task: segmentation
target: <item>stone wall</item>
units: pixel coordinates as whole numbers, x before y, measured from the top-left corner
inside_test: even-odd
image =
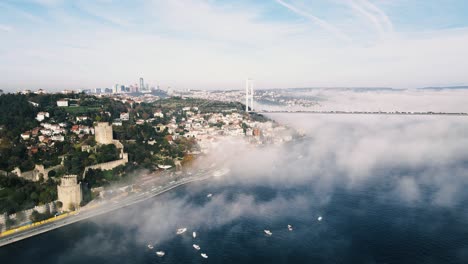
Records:
[[[83,174],[83,178],[85,177],[86,173],[89,169],[93,169],[95,170],[99,169],[104,171],[105,170],[111,170],[119,166],[124,165],[128,163],[128,153],[122,153],[122,159],[117,160],[103,163],[98,164],[85,167],[84,173]]]
[[[0,231],[2,232],[6,230],[6,224],[8,220],[12,220],[15,221],[15,227],[20,226],[26,224],[31,221],[30,218],[33,212],[36,211],[42,214],[47,213],[52,213],[56,212],[56,202],[52,202],[45,204],[36,206],[33,208],[21,211],[8,215],[6,213],[2,214],[0,214]]]
[[[30,171],[23,172],[17,167],[11,172],[14,173],[19,177],[32,181],[39,181],[42,175],[43,179],[46,180],[48,179],[48,173],[53,170],[57,171],[63,168],[63,165],[57,165],[46,169],[43,165],[36,164],[34,169]]]

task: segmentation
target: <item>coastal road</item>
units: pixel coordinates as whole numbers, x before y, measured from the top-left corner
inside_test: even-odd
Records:
[[[190,182],[205,180],[213,176],[214,169],[213,171],[204,171],[202,176],[199,172],[194,176],[186,177],[176,181],[173,181],[166,185],[153,187],[149,190],[128,196],[119,200],[107,200],[101,203],[95,208],[79,210],[79,211],[65,218],[54,221],[16,233],[0,238],[0,247],[46,232],[74,223],[113,211],[119,209],[144,201]]]

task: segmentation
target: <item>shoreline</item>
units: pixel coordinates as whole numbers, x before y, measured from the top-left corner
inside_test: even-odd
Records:
[[[14,229],[5,231],[4,233],[12,231],[14,233],[3,236],[0,236],[0,248],[22,240],[42,234],[62,227],[95,217],[120,209],[142,202],[165,193],[179,187],[193,182],[206,180],[215,176],[211,172],[207,172],[210,176],[204,176],[185,180],[183,179],[175,184],[159,190],[149,191],[148,195],[140,196],[136,194],[127,197],[130,201],[125,200],[112,204],[110,208],[102,210],[92,209],[75,211],[68,213],[68,215],[59,219],[53,218],[47,219],[51,222],[43,223],[39,222],[33,223],[28,228],[17,233]],[[116,201],[106,201],[105,204],[112,203]],[[102,204],[97,208],[101,209],[104,205]]]

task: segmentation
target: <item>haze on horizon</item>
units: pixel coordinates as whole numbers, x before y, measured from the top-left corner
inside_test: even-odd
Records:
[[[43,88],[50,90],[109,87],[116,83],[125,84],[137,83],[139,77],[144,77],[146,82],[181,89],[238,89],[243,87],[243,81],[247,76],[256,79],[256,88],[321,87],[385,87],[406,88],[430,86],[468,85],[468,61],[461,59],[468,57],[468,2],[461,0],[438,1],[366,0],[280,0],[258,1],[194,0],[78,1],[56,0],[7,0],[0,3],[0,69],[2,73],[0,88],[6,91]]]

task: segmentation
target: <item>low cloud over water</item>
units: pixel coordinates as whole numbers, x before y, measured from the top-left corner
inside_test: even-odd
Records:
[[[404,116],[273,114],[270,117],[303,133],[304,137],[293,143],[273,146],[254,147],[240,140],[226,140],[219,143],[207,157],[200,161],[199,166],[222,165],[231,169],[228,175],[189,185],[140,204],[89,220],[97,232],[87,232],[63,251],[57,258],[61,263],[72,262],[78,257],[92,259],[101,258],[103,254],[110,256],[134,256],[136,260],[142,256],[130,248],[136,246],[144,251],[148,242],[170,250],[178,227],[187,227],[191,231],[200,231],[200,239],[206,239],[207,233],[226,228],[231,228],[231,239],[238,237],[242,229],[232,223],[246,220],[266,223],[259,231],[269,226],[276,235],[283,229],[287,219],[301,218],[304,223],[317,223],[317,217],[323,214],[324,220],[320,226],[304,227],[302,231],[310,238],[327,241],[321,245],[323,252],[332,252],[339,247],[345,253],[353,245],[348,234],[347,219],[340,219],[340,213],[375,218],[374,228],[395,228],[396,232],[402,232],[424,210],[445,210],[449,218],[434,215],[429,225],[421,225],[410,234],[416,236],[426,228],[431,236],[447,228],[447,223],[458,223],[468,221],[468,215],[462,208],[467,199],[464,191],[468,185],[468,117],[428,116]],[[404,210],[400,216],[386,219],[382,224],[378,220],[389,210]],[[336,211],[337,201],[345,202],[353,201]],[[191,239],[187,235],[180,238],[182,242],[191,245]],[[458,248],[457,252],[463,257],[463,248]],[[207,198],[207,193],[213,193],[213,197]],[[381,206],[387,211],[379,211]]]

